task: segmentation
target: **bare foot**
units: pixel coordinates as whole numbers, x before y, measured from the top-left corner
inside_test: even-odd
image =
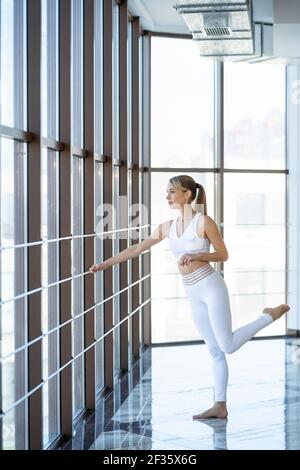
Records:
[[[212,418],[220,418],[222,419],[227,418],[228,414],[227,408],[226,406],[226,402],[216,402],[212,407],[205,411],[197,415],[193,415],[193,420],[203,419]]]
[[[282,304],[274,308],[265,308],[263,311],[263,313],[267,313],[273,318],[273,322],[274,321],[280,318],[282,315],[290,310],[290,307],[286,304]]]

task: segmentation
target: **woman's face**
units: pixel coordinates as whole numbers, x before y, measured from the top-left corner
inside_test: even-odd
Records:
[[[188,204],[188,202],[190,195],[191,191],[187,190],[183,190],[173,187],[171,183],[169,181],[167,188],[167,194],[166,198],[171,209],[177,209],[181,208],[186,204]]]

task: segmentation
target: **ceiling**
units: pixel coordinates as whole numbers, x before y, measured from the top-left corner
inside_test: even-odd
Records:
[[[134,16],[140,17],[141,25],[144,30],[156,32],[182,34],[190,34],[188,27],[182,17],[173,7],[175,4],[175,0],[128,0],[128,5],[130,13]],[[253,7],[254,22],[273,23],[273,0],[252,0]]]

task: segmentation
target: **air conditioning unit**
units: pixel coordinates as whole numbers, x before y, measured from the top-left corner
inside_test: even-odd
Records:
[[[176,0],[174,7],[178,13],[182,15],[198,46],[200,55],[218,60],[245,61],[251,63],[267,61],[274,63],[280,63],[300,65],[300,0]],[[267,20],[260,20],[261,16]]]
[[[252,16],[252,0],[177,0],[176,5],[173,7],[182,15],[198,46],[201,56],[217,58],[240,58],[240,56],[257,56],[261,45],[260,36],[260,30],[254,27]],[[256,41],[258,44],[255,48]]]

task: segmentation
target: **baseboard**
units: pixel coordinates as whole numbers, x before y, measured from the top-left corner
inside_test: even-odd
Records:
[[[287,336],[298,337],[300,337],[300,330],[292,329],[287,329]]]

